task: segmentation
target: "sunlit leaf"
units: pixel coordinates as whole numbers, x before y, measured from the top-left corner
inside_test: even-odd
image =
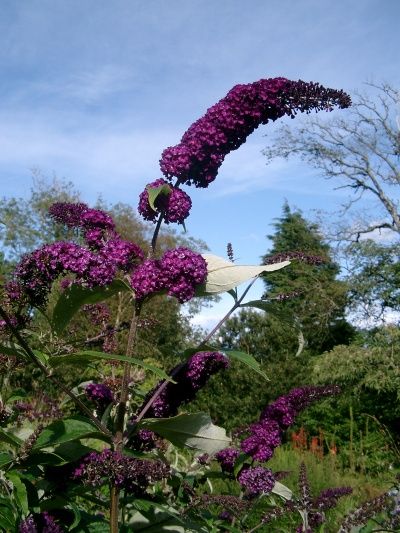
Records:
[[[259,374],[265,379],[269,381],[268,377],[261,369],[260,365],[256,359],[251,355],[244,352],[239,351],[235,350],[223,350],[228,356],[233,358],[239,361],[247,366]]]
[[[0,442],[4,442],[14,447],[19,447],[22,445],[23,441],[14,435],[10,432],[4,429],[0,428]]]
[[[162,369],[147,363],[139,359],[120,355],[109,354],[104,352],[100,352],[88,350],[71,354],[55,356],[49,358],[49,364],[53,367],[57,367],[64,364],[69,365],[84,365],[94,361],[103,360],[109,360],[126,362],[130,362],[135,365],[146,369],[157,375],[160,379],[164,379],[169,381],[173,381]]]
[[[32,449],[35,450],[79,439],[90,437],[108,441],[104,434],[100,433],[96,427],[88,420],[82,417],[73,417],[63,420],[58,420],[50,424],[41,432]]]
[[[286,261],[274,264],[266,265],[237,265],[221,257],[209,254],[204,254],[203,256],[207,263],[207,278],[205,283],[199,287],[196,293],[199,296],[227,292],[237,286],[258,276],[265,272],[270,272],[278,270],[290,264],[290,262]]]
[[[114,280],[111,284],[105,287],[98,287],[93,289],[85,288],[74,284],[63,292],[56,303],[51,321],[55,332],[59,334],[63,331],[75,314],[84,304],[93,304],[108,299],[119,292],[130,291],[129,287],[121,280]]]
[[[192,414],[182,414],[166,419],[146,419],[141,421],[138,426],[150,429],[165,438],[178,447],[185,447],[200,450],[211,455],[230,445],[231,439],[227,437],[225,429],[214,425],[209,415],[201,412]]]
[[[29,510],[28,504],[28,500],[26,487],[19,476],[16,472],[9,472],[6,477],[12,482],[14,491],[14,495],[16,499],[19,506],[24,514],[27,515]]]
[[[288,487],[277,481],[275,481],[275,484],[272,490],[273,493],[278,495],[285,499],[286,500],[291,500],[292,498],[292,492]]]

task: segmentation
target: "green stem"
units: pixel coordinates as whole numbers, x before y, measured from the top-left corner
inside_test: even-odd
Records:
[[[206,344],[220,328],[236,309],[239,308],[243,300],[252,286],[255,282],[257,278],[254,278],[247,287],[241,296],[234,304],[230,310],[226,314],[203,340],[198,346],[199,349]]]
[[[164,216],[164,211],[162,210],[157,221],[155,229],[153,235],[151,243],[152,256],[153,255],[154,257],[157,240],[161,226]],[[176,184],[175,182],[174,187],[179,187],[177,186],[181,183],[180,179],[177,179]]]
[[[4,309],[0,305],[0,314],[5,321],[11,333],[16,339],[26,354],[29,360],[43,372],[46,377],[56,385],[56,387],[63,391],[86,415],[100,431],[108,436],[112,436],[112,434],[104,424],[93,415],[92,411],[70,390],[65,385],[49,372],[47,368],[37,359],[33,351],[19,332],[13,325]]]
[[[209,340],[236,309],[240,307],[241,303],[256,280],[256,278],[251,281],[241,296],[235,303],[225,316],[221,319],[217,325],[203,340],[198,346],[197,349],[200,350]],[[135,420],[135,425],[144,417],[152,405],[154,401],[158,398],[161,393],[166,387],[170,381],[163,380],[160,384],[151,397],[142,409]],[[170,376],[173,379],[176,374],[185,366],[186,362],[183,362],[174,369]]]
[[[115,423],[115,432],[113,440],[113,450],[121,453],[123,449],[123,438],[125,422],[126,408],[129,395],[129,387],[132,362],[125,362],[122,382],[121,387],[120,398],[117,409]],[[111,486],[110,497],[110,533],[118,533],[119,529],[118,523],[119,513],[119,501],[120,489],[115,486]],[[126,350],[126,357],[132,357],[135,350],[137,330],[138,319],[140,312],[140,305],[135,302],[134,312],[131,321]]]

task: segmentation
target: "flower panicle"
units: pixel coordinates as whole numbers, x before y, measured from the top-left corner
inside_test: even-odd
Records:
[[[205,188],[215,179],[226,155],[240,147],[251,133],[260,125],[287,115],[293,118],[298,111],[308,113],[312,110],[332,110],[336,105],[340,108],[348,107],[351,103],[350,97],[345,92],[326,88],[317,83],[307,83],[301,80],[293,81],[283,78],[260,79],[255,83],[237,85],[230,90],[225,97],[208,109],[205,115],[191,125],[184,134],[179,144],[165,149],[160,160],[160,168],[165,177],[170,181],[174,176],[182,183],[193,184],[197,187]]]

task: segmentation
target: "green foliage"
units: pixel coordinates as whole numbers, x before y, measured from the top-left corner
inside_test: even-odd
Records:
[[[305,255],[305,259],[293,259],[290,266],[283,270],[271,274],[266,280],[266,289],[265,298],[278,298],[274,305],[278,312],[287,314],[291,319],[293,324],[302,331],[305,341],[305,347],[310,353],[317,354],[339,343],[347,343],[352,335],[352,329],[344,318],[348,286],[342,281],[338,280],[339,266],[332,260],[329,247],[323,240],[317,225],[307,221],[299,211],[292,211],[287,203],[283,206],[283,214],[275,224],[275,233],[269,236],[272,242],[272,248],[263,258],[265,262],[270,255],[298,252]]]
[[[351,403],[357,413],[365,413],[375,417],[384,424],[399,432],[398,423],[400,419],[399,399],[400,383],[400,333],[397,327],[387,326],[361,337],[358,343],[354,343],[348,346],[337,346],[331,351],[317,358],[314,367],[313,376],[316,383],[338,383],[343,389],[343,394]]]
[[[386,314],[400,311],[400,264],[399,260],[400,252],[399,243],[381,244],[369,239],[350,244],[346,250],[350,265],[349,267],[348,282],[351,288],[349,301],[350,309],[358,318],[377,321],[384,319]]]

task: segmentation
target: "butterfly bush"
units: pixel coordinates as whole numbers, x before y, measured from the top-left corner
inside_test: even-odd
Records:
[[[183,224],[191,211],[192,201],[181,185],[206,188],[214,181],[226,156],[241,146],[252,132],[261,125],[285,116],[295,117],[296,113],[350,106],[350,98],[345,92],[326,88],[316,83],[272,78],[235,86],[184,133],[179,143],[164,150],[160,162],[162,177],[148,184],[139,197],[138,211],[145,221],[156,223],[150,252],[146,255],[139,245],[122,238],[112,217],[103,210],[91,208],[84,203],[55,202],[48,211],[52,219],[70,229],[74,239],[45,245],[22,257],[4,291],[9,321],[0,322],[0,330],[11,324],[15,328],[22,328],[32,317],[31,307],[44,307],[55,281],[63,291],[74,285],[90,289],[109,286],[117,279],[123,279],[130,286],[135,312],[132,322],[140,325],[140,308],[155,294],[166,294],[182,303],[190,301],[207,280],[207,262],[200,254],[182,246],[158,254],[155,249],[161,222]],[[198,495],[177,470],[166,465],[161,435],[138,425],[143,418],[168,418],[176,415],[180,407],[193,400],[213,375],[229,367],[229,359],[225,354],[209,349],[205,340],[186,360],[169,371],[172,381],[160,381],[136,406],[129,365],[125,363],[123,377],[113,376],[102,383],[90,383],[84,388],[86,398],[74,400],[107,437],[113,448],[88,452],[69,465],[68,482],[95,490],[107,484],[116,498],[110,506],[112,532],[118,530],[119,492],[139,498],[158,498],[148,491],[154,483],[161,482],[165,492],[166,482],[172,478],[167,497],[169,507],[179,486],[193,509],[213,505],[222,507],[219,517],[231,523],[236,511],[247,509],[255,497],[270,493],[279,477],[263,464],[271,458],[284,433],[300,412],[316,400],[339,392],[336,387],[300,387],[279,398],[264,409],[258,421],[240,431],[240,444],[220,450],[215,456],[204,454],[197,459],[197,468],[208,468],[214,457],[230,479],[235,477],[243,492],[243,498],[227,495]],[[116,350],[116,333],[121,329],[109,323],[111,317],[110,308],[104,304],[88,304],[83,309],[90,322],[102,328],[103,350],[111,353]],[[329,489],[312,501],[307,492],[306,475],[303,471],[302,505],[309,508],[315,524],[347,489]],[[19,522],[19,533],[42,531],[58,533],[63,530],[50,514],[44,512],[30,516]],[[18,461],[24,461],[37,441],[40,431],[35,431],[22,447]],[[300,252],[289,252],[284,259],[297,259],[319,265],[319,259]],[[130,333],[125,354],[135,354]],[[101,414],[101,421],[96,412],[91,416],[93,404]],[[228,257],[233,260],[232,245],[228,245]],[[240,461],[241,468],[235,473],[235,465]],[[283,259],[268,258],[267,263]],[[104,408],[113,403],[110,413]]]

